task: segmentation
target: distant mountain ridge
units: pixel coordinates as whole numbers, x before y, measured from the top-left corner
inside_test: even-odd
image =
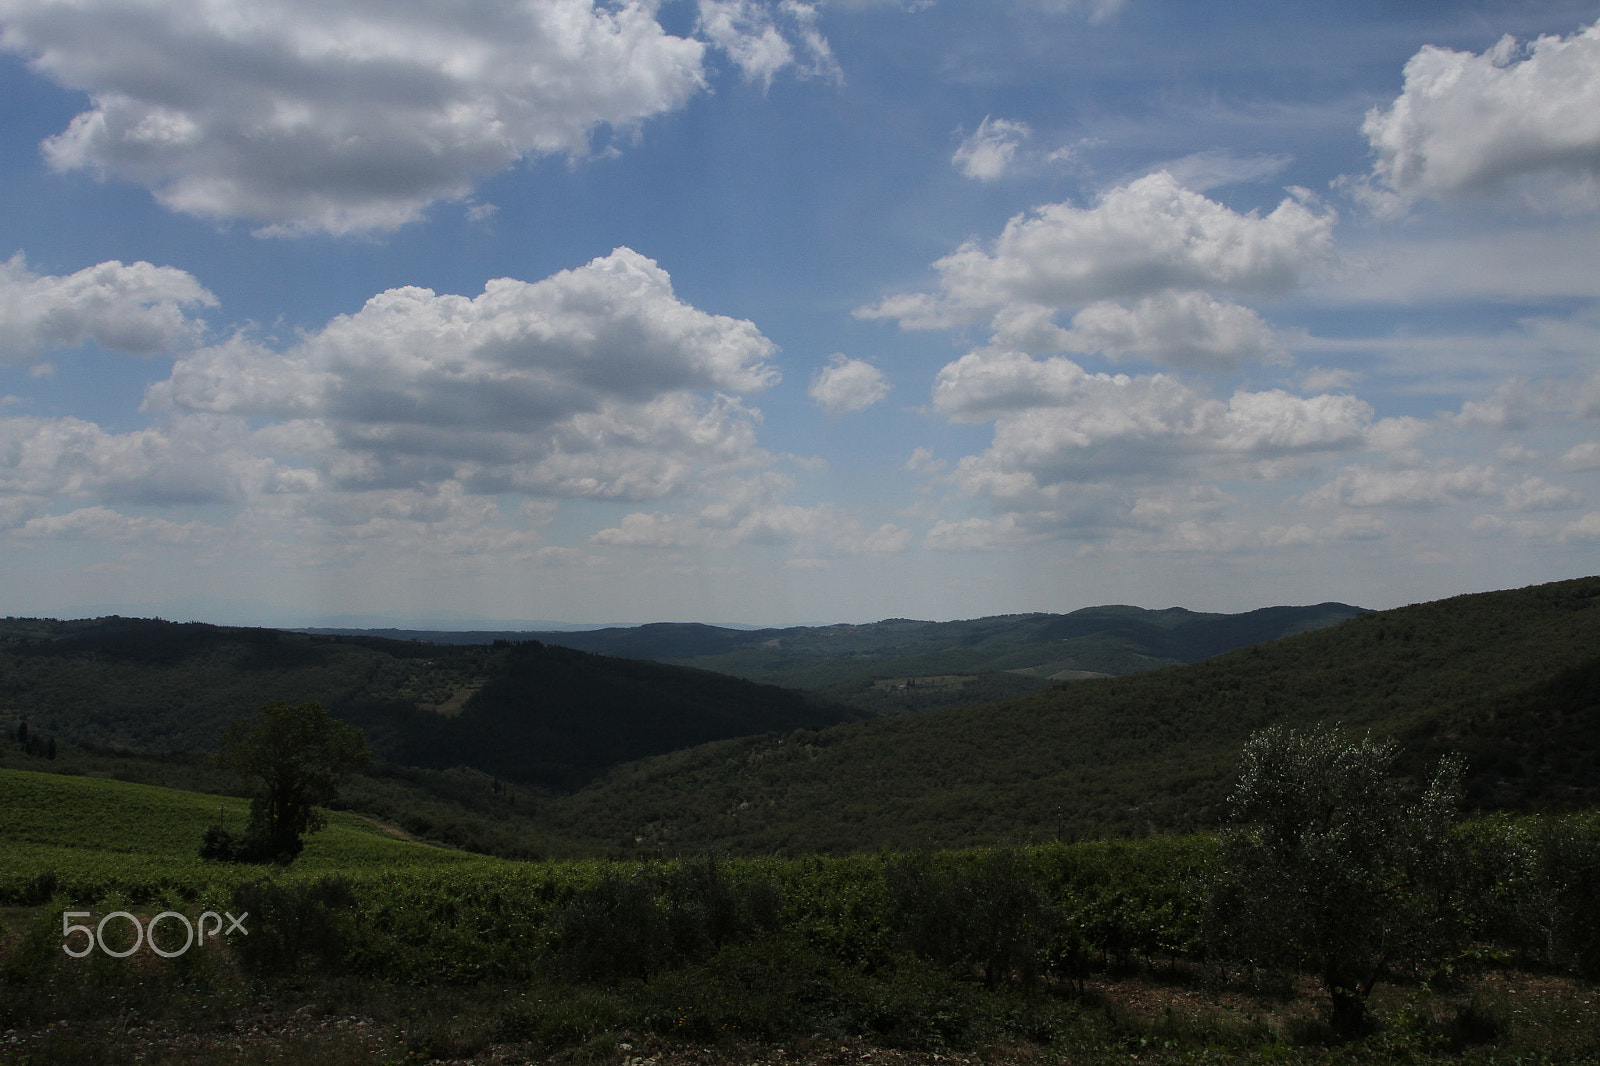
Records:
[[[1066,614],[1030,613],[941,622],[895,618],[872,623],[742,630],[699,623],[658,623],[584,631],[483,632],[381,631],[386,637],[453,643],[487,643],[495,639],[536,641],[615,657],[650,660],[711,670],[760,682],[805,689],[878,713],[901,713],[1027,694],[1059,680],[1088,676],[1116,676],[1201,660],[1243,647],[1332,625],[1362,613],[1362,608],[1331,602],[1308,606],[1275,606],[1238,614],[1194,612],[1179,607],[1156,610],[1120,605],[1092,607]],[[917,686],[917,679],[939,678],[939,682]]]

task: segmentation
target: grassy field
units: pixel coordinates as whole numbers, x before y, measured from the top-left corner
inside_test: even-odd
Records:
[[[72,898],[92,899],[112,891],[147,899],[170,887],[187,886],[207,896],[230,892],[236,884],[260,875],[260,869],[204,863],[198,856],[199,841],[207,826],[220,822],[241,829],[249,819],[249,801],[116,781],[15,770],[0,770],[0,840],[5,842],[5,859],[0,864],[0,900],[25,901],[49,888]],[[305,852],[292,869],[295,879],[312,879],[351,871],[452,869],[467,864],[491,864],[498,860],[407,842],[386,829],[353,814],[333,812],[326,830],[309,838]]]
[[[518,863],[410,843],[358,817],[336,813],[291,868],[208,865],[195,856],[201,832],[219,816],[242,825],[246,802],[110,780],[0,770],[0,1063],[210,1063],[593,1062],[627,1064],[1020,1063],[1591,1063],[1600,1057],[1600,998],[1592,986],[1526,952],[1484,946],[1446,972],[1400,972],[1373,997],[1380,1030],[1355,1040],[1334,1039],[1305,977],[1246,975],[1205,958],[1203,879],[1215,842],[1199,836],[906,855],[714,861]],[[197,913],[204,907],[250,911],[250,934],[167,960],[143,948],[128,958],[69,958],[61,951],[63,910]],[[960,944],[996,899],[1023,900],[1034,926],[1013,924],[1011,956]],[[967,902],[906,917],[929,891]],[[928,913],[951,925],[949,945],[927,945]]]

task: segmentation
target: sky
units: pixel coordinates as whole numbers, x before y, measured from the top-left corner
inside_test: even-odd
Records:
[[[240,624],[704,621],[769,625],[958,618],[1116,603],[1220,611],[1333,600],[1377,608],[1600,572],[1600,3],[1595,0],[1234,0],[0,0],[0,614],[67,617],[117,612]]]

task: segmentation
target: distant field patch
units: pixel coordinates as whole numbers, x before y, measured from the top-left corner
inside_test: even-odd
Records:
[[[1085,680],[1118,676],[1113,674],[1082,669],[1058,662],[1032,667],[1021,668],[1005,671],[1010,673],[1053,681],[1062,681]]]
[[[445,717],[454,718],[461,713],[467,701],[483,687],[486,681],[479,679],[455,690],[448,700],[426,708]]]
[[[921,688],[935,689],[956,687],[977,680],[977,675],[937,675],[931,676],[906,677],[878,680],[873,683],[873,689],[880,691],[891,691]]]

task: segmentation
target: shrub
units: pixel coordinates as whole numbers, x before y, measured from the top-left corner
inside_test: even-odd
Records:
[[[1446,758],[1420,801],[1410,804],[1389,775],[1397,747],[1368,738],[1354,743],[1320,727],[1302,733],[1274,728],[1255,734],[1244,747],[1240,778],[1230,799],[1236,827],[1225,837],[1223,866],[1213,895],[1220,944],[1251,962],[1309,967],[1320,979],[1331,1000],[1330,1024],[1343,1033],[1366,1027],[1366,997],[1392,961],[1440,958],[1460,930],[1452,921],[1451,835],[1461,776],[1460,762]]]
[[[284,886],[265,880],[243,883],[233,893],[233,908],[247,924],[247,935],[230,937],[230,943],[244,968],[259,976],[280,975],[299,971],[308,960],[326,972],[342,969],[350,924],[338,912],[350,910],[357,903],[349,879],[341,877],[324,877],[315,882]]]
[[[1538,872],[1551,962],[1570,968],[1589,980],[1600,978],[1600,825],[1574,817],[1558,818],[1542,818],[1537,831]]]
[[[1014,850],[998,849],[977,854],[964,861],[940,861],[924,854],[899,859],[886,870],[896,922],[907,948],[919,955],[961,970],[979,969],[989,988],[1015,974],[1030,985],[1039,973],[1040,953],[1051,924],[1051,913]]]
[[[665,967],[700,960],[728,945],[776,929],[782,897],[767,879],[751,876],[735,882],[724,866],[710,857],[682,862],[659,870],[641,868],[626,872],[608,872],[601,880],[579,891],[553,921],[552,954],[559,972],[577,980],[598,981],[645,977]]]
[[[646,976],[661,966],[667,956],[668,938],[665,912],[657,906],[655,881],[644,869],[627,872],[607,872],[598,882],[578,891],[553,922],[552,953],[560,974],[581,981],[597,981]]]

